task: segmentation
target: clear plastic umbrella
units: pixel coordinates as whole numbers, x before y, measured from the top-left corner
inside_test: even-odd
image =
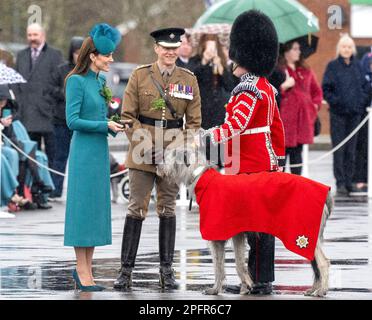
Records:
[[[0,85],[14,84],[21,83],[27,83],[27,82],[23,77],[23,76],[13,69],[8,67],[4,64],[0,62]]]
[[[207,34],[212,34],[217,35],[218,40],[222,46],[228,47],[229,45],[229,38],[231,30],[231,24],[223,23],[212,23],[210,24],[205,24],[191,30],[190,35],[191,33],[191,43],[193,47],[198,47],[199,42],[202,35]]]

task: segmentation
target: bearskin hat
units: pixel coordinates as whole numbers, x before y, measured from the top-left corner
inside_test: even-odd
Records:
[[[236,18],[232,27],[230,38],[230,45],[229,54],[231,59],[237,64],[258,76],[268,77],[274,69],[278,59],[279,47],[278,36],[273,23],[266,15],[259,11],[255,10],[251,10],[243,13]]]

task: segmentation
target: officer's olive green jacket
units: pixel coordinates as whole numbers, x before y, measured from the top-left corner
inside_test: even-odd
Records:
[[[199,89],[197,80],[193,73],[184,68],[176,67],[168,81],[169,82],[165,84],[156,62],[154,64],[142,66],[136,69],[131,76],[126,89],[123,100],[123,105],[122,120],[134,120],[133,128],[127,134],[130,144],[126,165],[127,168],[152,172],[156,172],[156,166],[151,164],[142,163],[137,160],[143,160],[145,145],[146,143],[142,141],[136,141],[146,132],[137,129],[145,129],[149,135],[147,140],[151,145],[146,145],[146,150],[150,150],[147,155],[147,160],[151,159],[151,147],[155,147],[155,131],[158,133],[157,138],[157,148],[163,144],[164,149],[169,145],[172,136],[178,135],[177,140],[180,139],[180,132],[183,138],[182,130],[178,129],[160,129],[150,125],[142,124],[138,121],[139,115],[155,119],[162,119],[162,110],[153,110],[153,102],[162,97],[152,80],[150,74],[168,91],[171,84],[177,84],[192,87],[193,95],[193,99],[190,100],[168,96],[179,118],[185,117],[185,129],[199,129],[201,125],[201,103]],[[167,120],[175,120],[167,108],[165,116]]]

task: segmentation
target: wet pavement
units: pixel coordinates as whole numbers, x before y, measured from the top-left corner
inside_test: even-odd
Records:
[[[120,266],[120,252],[122,231],[125,217],[126,205],[122,200],[117,204],[113,204],[112,209],[113,245],[96,249],[94,265],[94,272],[97,282],[107,287],[106,291],[99,293],[75,293],[71,274],[74,267],[74,253],[72,248],[63,247],[64,201],[53,203],[53,210],[47,211],[20,212],[15,219],[0,220],[0,300],[6,299],[123,300],[165,300],[169,299],[184,300],[227,300],[238,299],[243,300],[266,299],[271,300],[294,299],[316,299],[301,295],[312,283],[312,272],[309,262],[285,249],[280,241],[276,241],[276,258],[274,294],[269,296],[243,296],[224,293],[217,297],[203,296],[201,291],[213,284],[214,279],[212,262],[207,242],[201,239],[199,229],[199,216],[195,205],[190,213],[186,207],[177,207],[177,232],[175,262],[176,276],[181,284],[181,288],[172,292],[162,292],[158,285],[158,220],[152,203],[148,219],[144,222],[133,282],[133,289],[129,292],[118,292],[113,290],[112,286]],[[343,299],[372,300],[372,221],[371,206],[366,197],[351,197],[336,200],[335,210],[328,222],[325,232],[324,252],[331,261],[330,276],[330,290],[326,299]],[[310,166],[310,178],[334,186],[334,180],[332,174],[332,158],[327,158],[319,164]],[[232,249],[229,243],[226,258],[227,283],[238,284]],[[319,157],[324,152],[310,151],[311,159]],[[118,159],[122,158],[122,153],[115,153]]]

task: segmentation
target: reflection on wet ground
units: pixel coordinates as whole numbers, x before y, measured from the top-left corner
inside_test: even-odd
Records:
[[[11,267],[1,269],[0,280],[0,298],[32,299],[39,298],[46,298],[91,299],[96,294],[75,292],[71,274],[75,266],[73,262],[63,262],[58,262],[26,267]],[[118,259],[99,259],[95,261],[94,273],[98,284],[104,285],[107,289],[104,293],[99,294],[101,299],[105,293],[110,299],[115,298],[135,299],[139,294],[143,299],[148,293],[160,297],[163,292],[158,286],[158,267],[159,263],[158,252],[146,254],[138,255],[136,266],[133,276],[133,288],[125,293],[112,290],[113,282],[116,278],[119,267]],[[180,279],[181,287],[176,293],[182,297],[193,291],[199,294],[213,283],[212,260],[208,249],[176,251],[175,260],[176,278]],[[300,258],[295,257],[291,259],[276,259],[276,273],[299,273],[310,280],[311,274],[309,262]],[[309,285],[274,285],[274,295],[299,296],[311,286],[308,280]],[[370,266],[370,260],[365,258],[357,259],[331,259],[331,266],[350,267]],[[372,287],[359,288],[351,287],[335,287],[331,285],[329,296],[342,292],[354,295],[359,293],[366,294],[372,299]],[[233,279],[230,283],[237,283],[232,249],[227,249],[226,260],[226,269],[227,279]],[[351,242],[347,239],[340,238],[338,241],[331,239],[335,242]],[[223,294],[233,298],[240,298],[240,296]]]
[[[133,278],[133,289],[128,292],[117,292],[111,289],[120,267],[120,252],[122,232],[125,216],[125,204],[113,205],[113,245],[96,249],[94,273],[98,283],[107,287],[107,291],[92,294],[75,292],[71,274],[75,266],[73,250],[63,246],[63,228],[65,203],[55,204],[53,211],[45,212],[22,213],[12,220],[0,220],[0,299],[128,299],[147,299],[151,300],[168,299],[228,299],[311,299],[301,294],[312,285],[312,272],[309,262],[290,252],[277,239],[276,248],[274,295],[267,297],[243,296],[224,293],[218,297],[206,297],[200,292],[213,284],[214,278],[212,261],[207,243],[200,238],[198,209],[189,212],[183,207],[178,208],[177,233],[175,264],[176,276],[181,285],[180,289],[172,292],[162,292],[158,285],[158,267],[159,261],[157,247],[158,221],[152,204],[149,217],[144,223],[140,245]],[[372,217],[370,205],[365,197],[336,198],[335,209],[326,226],[324,238],[324,251],[331,262],[329,299],[372,299]],[[227,247],[226,262],[226,279],[228,284],[238,284],[239,280],[236,274],[233,253],[230,243]]]

